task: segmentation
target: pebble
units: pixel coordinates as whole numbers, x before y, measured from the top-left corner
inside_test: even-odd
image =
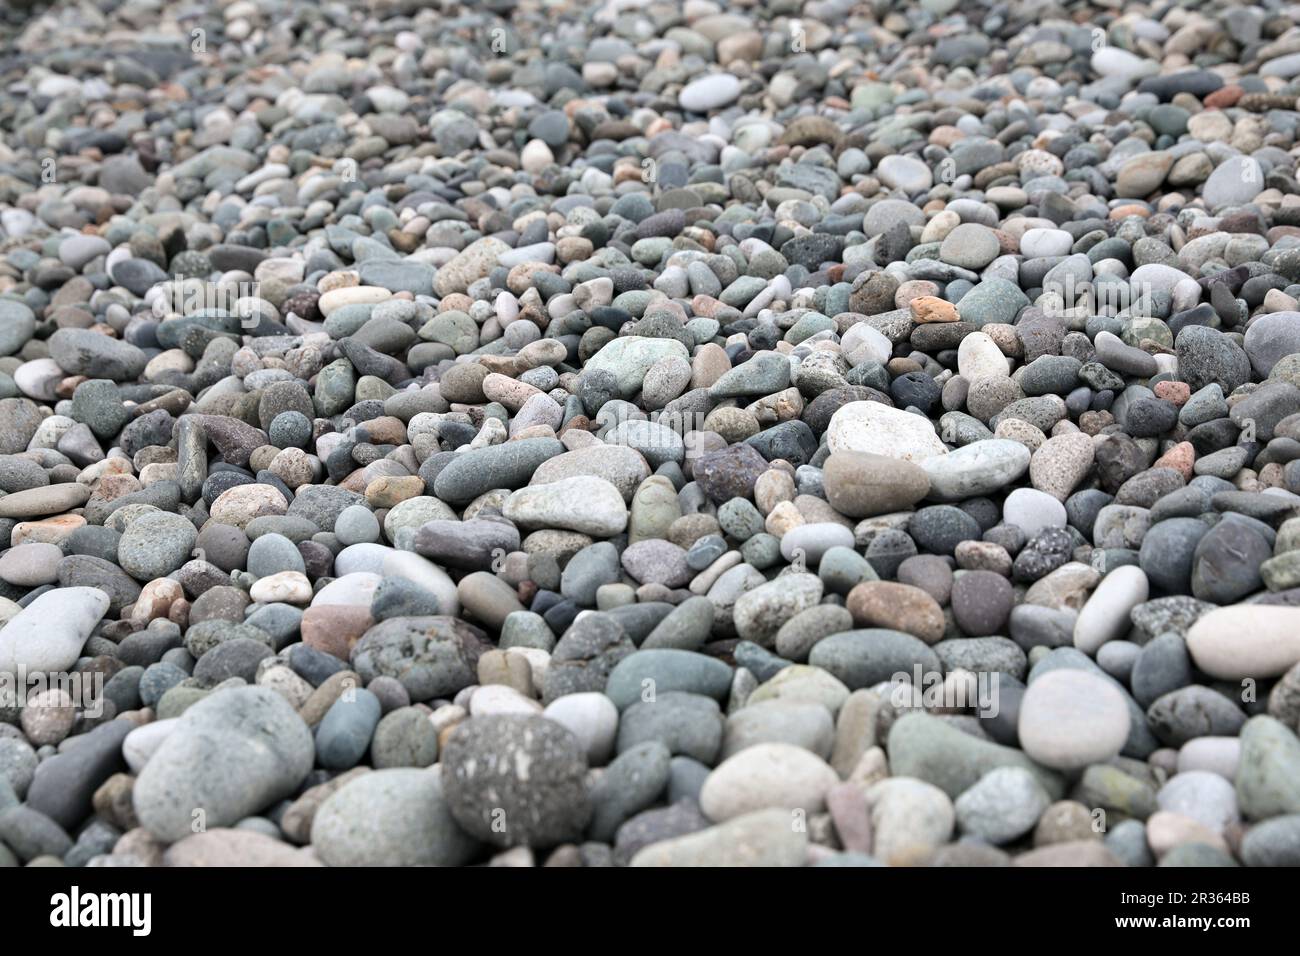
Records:
[[[443,785],[447,805],[456,823],[471,836],[497,846],[550,845],[579,838],[593,811],[584,782],[587,766],[583,749],[576,736],[559,724],[540,716],[495,715],[472,718],[450,734],[442,753]]]
[[[1095,654],[1106,642],[1120,638],[1129,627],[1129,613],[1148,598],[1149,584],[1141,568],[1126,564],[1108,573],[1079,612],[1074,628],[1074,646],[1086,653]]]
[[[1300,812],[1300,787],[1296,773],[1300,765],[1300,745],[1293,732],[1279,721],[1269,716],[1260,715],[1250,718],[1240,729],[1240,760],[1235,789],[1240,812],[1246,819],[1259,821]]]
[[[381,714],[381,703],[374,694],[363,688],[339,698],[327,711],[316,730],[315,741],[317,763],[330,770],[346,770],[356,765],[368,750]]]
[[[791,816],[789,810],[772,808],[744,814],[698,832],[663,840],[641,849],[631,859],[629,865],[636,867],[742,866],[751,867],[799,866],[805,862],[808,838],[806,832],[790,825]]]
[[[921,465],[929,480],[930,487],[929,496],[940,501],[959,501],[984,496],[1009,486],[1029,469],[1031,462],[1030,451],[1020,442],[1004,439],[990,439],[965,446],[948,454],[926,458]]]
[[[680,105],[683,109],[698,113],[704,113],[721,108],[732,102],[741,94],[741,84],[739,79],[727,72],[708,75],[686,85],[681,91],[678,98]]]
[[[1219,608],[1200,616],[1187,632],[1187,648],[1198,668],[1215,678],[1238,681],[1250,678],[1266,678],[1280,676],[1300,662],[1300,608],[1254,604]]]
[[[64,554],[58,544],[33,542],[21,544],[0,555],[0,579],[12,585],[31,588],[54,583],[58,580],[58,564]]]
[[[820,704],[778,700],[771,700],[747,706],[728,717],[724,735],[722,755],[724,759],[749,747],[763,743],[787,743],[813,753],[825,760],[830,758],[834,742],[834,724],[829,710]]]
[[[118,542],[117,559],[122,568],[138,580],[149,581],[166,575],[180,568],[189,558],[197,538],[197,532],[192,523],[183,517],[163,512],[151,512],[142,515],[129,525]]]
[[[588,764],[592,766],[601,766],[608,761],[614,749],[616,734],[619,728],[619,716],[616,708],[607,696],[599,692],[570,693],[558,698],[545,708],[543,716],[562,725],[575,735],[583,746]]]
[[[929,471],[910,462],[887,455],[850,451],[837,451],[828,456],[823,465],[823,476],[826,498],[837,512],[852,518],[862,518],[905,510],[927,495],[931,488]],[[931,462],[943,460],[950,456],[926,459]]]
[[[502,513],[507,519],[529,527],[556,528],[574,531],[598,537],[610,537],[623,531],[627,524],[628,510],[618,489],[605,479],[592,476],[577,476],[515,491],[503,504]]]
[[[700,808],[711,821],[722,822],[759,810],[778,807],[801,811],[808,816],[824,809],[826,792],[838,782],[838,777],[828,764],[803,747],[774,742],[755,744],[722,761],[706,780],[700,794]]]
[[[767,646],[774,642],[776,633],[782,624],[800,612],[817,604],[822,596],[823,584],[817,576],[807,573],[788,574],[746,591],[736,600],[733,610],[733,620],[737,635],[743,640],[753,641],[761,646]]]
[[[293,793],[312,768],[314,751],[311,735],[301,716],[276,692],[260,687],[237,687],[218,691],[190,706],[141,771],[133,792],[135,812],[142,825],[157,839],[170,844],[189,834],[196,819],[202,819],[205,826],[229,826]]]
[[[104,591],[94,587],[60,587],[43,592],[7,621],[0,631],[0,671],[7,674],[32,673],[56,673],[69,670],[76,662],[93,629],[110,609],[111,599]]]
[[[1017,488],[1008,495],[1003,504],[1003,519],[1007,524],[1019,527],[1027,538],[1033,538],[1046,528],[1066,527],[1067,513],[1063,504],[1052,495],[1030,488]]]
[[[437,772],[409,767],[373,770],[351,780],[330,795],[315,812],[311,826],[311,844],[320,861],[330,866],[459,866],[473,860],[480,843],[464,831],[452,816]]]
[[[1049,795],[1029,771],[1016,767],[1004,767],[990,771],[956,800],[954,806],[957,825],[962,832],[997,845],[1009,843],[1031,831],[1051,802]]]
[[[647,649],[630,654],[618,662],[610,672],[604,689],[605,693],[621,711],[639,700],[652,699],[663,692],[678,691],[722,699],[730,688],[732,678],[731,669],[722,662],[698,653],[674,649]]]
[[[870,812],[873,854],[887,865],[900,866],[912,864],[924,859],[950,839],[954,828],[955,813],[952,801],[941,789],[927,782],[902,778],[892,778],[875,783],[865,794]]]
[[[914,157],[895,154],[884,157],[877,166],[876,175],[889,189],[896,189],[908,194],[913,194],[930,188],[933,183],[933,173],[928,165]]]
[[[1129,735],[1129,712],[1122,695],[1111,683],[1086,671],[1063,668],[1043,674],[1030,682],[1019,708],[1018,733],[1020,744],[1028,755],[1045,766],[1065,770],[1079,769],[1094,763],[1099,763],[1118,755]]]
[[[923,417],[873,402],[849,402],[832,415],[827,431],[827,442],[832,453],[845,452],[869,453],[911,462],[918,462],[934,456],[946,454],[948,450],[936,434],[930,422]]]

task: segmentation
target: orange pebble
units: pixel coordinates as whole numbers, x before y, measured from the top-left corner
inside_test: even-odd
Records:
[[[1204,97],[1203,104],[1206,109],[1221,109],[1231,107],[1246,93],[1240,85],[1231,84],[1220,88]]]
[[[1156,384],[1154,392],[1157,397],[1181,407],[1188,401],[1191,395],[1191,389],[1187,383],[1174,381],[1163,381]]]
[[[1191,481],[1193,474],[1193,465],[1196,457],[1194,448],[1190,442],[1182,442],[1176,445],[1163,455],[1153,464],[1152,468],[1171,468],[1181,473],[1185,480]]]

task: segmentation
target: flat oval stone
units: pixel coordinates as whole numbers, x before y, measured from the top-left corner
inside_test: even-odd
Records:
[[[1129,732],[1129,711],[1123,696],[1110,681],[1079,669],[1061,667],[1031,680],[1020,704],[1018,726],[1020,743],[1026,754],[1045,766],[1067,771],[1102,762],[1118,755],[1125,745]]]
[[[946,454],[926,458],[920,463],[930,483],[929,497],[941,501],[959,501],[990,494],[1008,486],[1022,475],[1030,466],[1031,454],[1028,448],[1019,442],[1007,439],[991,439],[975,442]]]
[[[931,483],[927,470],[911,462],[887,455],[853,451],[838,451],[831,454],[823,464],[823,479],[827,499],[836,510],[849,517],[860,518],[906,510],[931,492]],[[936,456],[924,460],[931,462],[941,460],[949,456]]]
[[[676,691],[698,694],[720,700],[724,698],[731,685],[732,669],[722,661],[697,653],[674,649],[640,650],[622,659],[609,674],[604,692],[621,711],[639,701],[651,700],[659,694]]]
[[[802,810],[808,814],[820,812],[824,808],[826,792],[840,780],[831,767],[815,754],[800,747],[784,743],[760,743],[749,747],[722,762],[707,778],[700,795],[700,808],[712,820],[721,822],[754,811],[774,807]]]
[[[1269,678],[1281,675],[1300,662],[1300,608],[1259,604],[1248,604],[1214,609],[1198,618],[1187,633],[1187,646],[1197,667],[1217,679],[1237,681],[1249,678]]]

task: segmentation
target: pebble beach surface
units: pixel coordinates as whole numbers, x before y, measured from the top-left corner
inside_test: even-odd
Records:
[[[1300,866],[1300,28],[1295,4],[796,0],[357,2],[91,0],[6,4],[0,20],[0,666],[0,866],[431,865]]]

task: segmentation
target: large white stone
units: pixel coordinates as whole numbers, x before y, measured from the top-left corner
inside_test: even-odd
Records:
[[[123,756],[133,774],[139,775],[152,756],[176,728],[179,723],[179,717],[154,721],[140,726],[128,733],[122,742]]]
[[[1300,607],[1258,604],[1229,606],[1213,610],[1199,618],[1187,633],[1187,646],[1197,667],[1212,677],[1233,681],[1249,678],[1267,678],[1279,676],[1300,662]]]
[[[1081,669],[1061,668],[1043,674],[1031,682],[1022,699],[1018,720],[1018,731],[1021,747],[1027,755],[1044,766],[1067,770],[1078,769],[1116,757],[1127,741],[1130,725],[1128,705],[1121,691],[1106,678]]]
[[[76,662],[87,639],[109,608],[110,596],[98,588],[86,587],[54,588],[41,594],[8,622],[0,632],[0,674],[61,672],[69,670]]]
[[[1028,258],[1063,256],[1068,254],[1074,243],[1074,236],[1064,230],[1045,228],[1031,228],[1022,235],[1020,242],[1020,252]]]
[[[1010,367],[1008,359],[990,336],[985,333],[976,331],[966,335],[959,344],[957,357],[959,374],[969,382],[974,382],[982,378],[996,377],[1000,378],[1009,376]]]
[[[301,571],[283,571],[259,579],[251,586],[249,594],[253,601],[261,604],[284,603],[298,605],[307,605],[313,597],[311,582]]]
[[[357,572],[341,576],[332,581],[315,594],[311,602],[311,606],[330,605],[340,605],[369,607],[374,593],[382,580],[379,574],[367,572]]]
[[[517,524],[533,528],[565,529],[601,537],[611,537],[622,532],[627,525],[628,511],[621,493],[611,482],[593,476],[577,476],[545,484],[527,487],[513,492],[504,504],[502,515]]]
[[[881,365],[887,364],[892,355],[893,345],[883,333],[865,322],[859,322],[847,328],[841,340],[841,351],[851,365],[856,366],[870,360]]]
[[[336,555],[334,564],[335,576],[341,576],[357,573],[366,573],[377,574],[381,572],[384,561],[395,550],[387,546],[370,542],[364,542],[347,546]]]
[[[928,165],[923,161],[913,157],[895,154],[884,157],[880,162],[876,170],[876,177],[889,188],[901,190],[909,194],[928,190],[933,184],[933,175]]]
[[[66,373],[52,358],[41,358],[26,362],[13,371],[12,377],[19,390],[25,395],[40,401],[53,403],[57,399],[56,387],[66,377]]]
[[[742,88],[740,80],[730,73],[716,73],[706,75],[684,86],[679,95],[679,105],[684,109],[692,112],[703,113],[720,108],[734,101],[740,94]]]
[[[1023,531],[1027,539],[1031,539],[1044,529],[1050,527],[1064,528],[1067,523],[1067,513],[1064,505],[1056,498],[1044,492],[1031,488],[1016,488],[1005,498],[1003,505],[1003,521],[1008,524],[1017,526]]]
[[[392,292],[384,288],[373,286],[351,286],[331,290],[321,295],[318,301],[318,308],[322,315],[327,317],[334,311],[347,305],[362,304],[373,305],[391,298]]]
[[[1128,632],[1130,625],[1130,611],[1148,599],[1149,586],[1146,575],[1138,566],[1126,565],[1115,569],[1106,575],[1081,610],[1075,624],[1074,635],[1075,648],[1093,656],[1101,646],[1109,641],[1121,638]]]
[[[832,452],[854,451],[871,453],[898,459],[918,462],[936,455],[947,454],[948,450],[926,417],[874,402],[849,402],[834,413],[828,427],[828,446]]]
[[[908,777],[899,777],[883,780],[873,785],[866,793],[872,828],[873,855],[888,865],[905,865],[950,841],[955,821],[954,805],[948,795],[940,788],[928,782]]]
[[[824,810],[826,792],[839,782],[839,777],[828,764],[812,752],[790,744],[778,743],[761,743],[745,749],[724,761],[708,775],[700,792],[700,807],[709,819],[720,822],[758,810],[773,808],[803,811],[806,818]]]
[[[974,442],[945,455],[927,458],[921,466],[930,478],[930,497],[942,501],[960,501],[989,494],[1005,488],[1022,475],[1030,467],[1031,453],[1026,446],[1017,441],[996,438]]]
[[[1147,263],[1135,269],[1130,277],[1130,294],[1135,297],[1172,291],[1178,283],[1191,277],[1180,270],[1162,263]]]
[[[1102,44],[1092,53],[1091,64],[1093,70],[1104,77],[1112,77],[1132,83],[1144,77],[1160,73],[1160,68],[1157,62],[1112,45]]]
[[[550,703],[543,712],[543,716],[564,726],[575,734],[585,751],[589,765],[598,766],[605,764],[613,753],[619,719],[618,710],[608,696],[598,692],[580,692],[562,696]]]

